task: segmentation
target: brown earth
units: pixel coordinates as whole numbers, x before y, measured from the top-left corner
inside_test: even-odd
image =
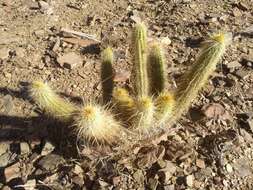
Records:
[[[216,0],[212,1],[198,0],[111,0],[107,1],[97,0],[49,0],[45,1],[23,0],[0,0],[0,104],[0,188],[5,189],[156,189],[177,190],[181,189],[234,190],[249,190],[253,189],[253,54],[253,4],[251,0]],[[26,92],[26,85],[36,79],[41,79],[49,82],[51,86],[63,95],[79,103],[86,100],[100,100],[101,91],[100,76],[100,50],[109,45],[113,47],[116,57],[115,69],[117,74],[117,85],[125,85],[131,88],[129,74],[132,64],[129,49],[129,38],[132,26],[141,19],[148,26],[150,39],[156,38],[164,44],[171,87],[175,87],[178,76],[190,66],[196,55],[201,39],[213,31],[224,30],[233,32],[233,42],[208,84],[187,114],[175,126],[176,131],[167,136],[154,145],[134,148],[129,157],[123,157],[112,159],[92,157],[87,151],[81,159],[74,150],[76,145],[66,137],[63,130],[57,131],[59,123],[53,123],[39,114],[37,108],[29,98]],[[79,35],[71,35],[74,31],[94,36],[90,39],[81,39]]]

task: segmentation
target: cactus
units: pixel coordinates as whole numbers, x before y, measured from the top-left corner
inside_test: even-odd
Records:
[[[111,144],[117,142],[124,129],[120,124],[118,121],[116,121],[110,111],[105,109],[105,108],[95,104],[89,104],[84,106],[79,110],[74,113],[74,130],[77,134],[78,139],[85,140],[94,144],[106,144],[104,143]]]
[[[150,129],[153,125],[154,107],[153,101],[151,100],[153,99],[148,96],[143,97],[137,98],[136,103],[135,101],[136,107],[135,113],[133,116],[133,128],[137,130],[139,132],[144,134],[149,132]]]
[[[102,52],[101,59],[102,59],[101,68],[101,77],[102,85],[103,99],[103,103],[106,104],[111,100],[111,98],[113,90],[113,78],[114,76],[112,64],[113,64],[113,52],[111,48],[109,47]]]
[[[132,50],[134,61],[133,70],[134,80],[133,78],[134,84],[133,83],[134,89],[135,94],[136,92],[137,97],[140,97],[148,95],[148,79],[147,72],[146,51],[147,41],[146,43],[147,34],[145,25],[141,23],[139,23],[134,27],[132,37]]]
[[[155,103],[155,109],[156,107],[155,114],[156,124],[159,126],[165,124],[165,123],[171,115],[174,107],[175,103],[174,95],[170,92],[166,91],[167,92],[163,91],[165,92],[160,93],[158,97],[156,98]]]
[[[162,92],[165,88],[166,79],[165,66],[165,61],[162,49],[158,43],[153,43],[150,47],[150,48],[147,60],[148,69],[148,73],[150,85],[149,89],[151,95],[157,95]]]
[[[211,39],[204,41],[202,49],[194,64],[190,69],[189,72],[185,73],[182,77],[181,81],[179,83],[178,88],[175,93],[176,100],[176,104],[173,110],[173,115],[171,119],[173,121],[180,117],[189,107],[192,102],[196,98],[199,91],[205,84],[210,76],[216,68],[217,63],[218,63],[225,51],[226,46],[230,43],[232,37],[230,33],[221,33],[213,35],[209,38]]]
[[[135,108],[135,104],[133,99],[129,94],[127,90],[123,88],[116,88],[113,93],[113,100],[115,104],[116,110],[117,113],[119,117],[125,124],[130,125],[132,116],[133,116]]]
[[[49,85],[40,81],[36,81],[32,82],[29,89],[30,95],[35,102],[40,108],[44,110],[46,114],[62,121],[67,121],[71,120],[71,117],[73,113],[77,108],[75,105],[62,98],[55,93],[49,86]]]

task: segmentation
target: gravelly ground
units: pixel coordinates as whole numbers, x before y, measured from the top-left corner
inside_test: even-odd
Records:
[[[1,0],[0,5],[0,121],[1,130],[0,157],[1,185],[3,189],[142,189],[164,189],[169,190],[186,189],[253,190],[253,145],[253,85],[253,6],[250,0],[235,1],[231,0],[204,1],[200,0],[163,1],[141,0],[137,1],[117,0],[104,1],[94,0],[53,0],[43,1],[21,0]],[[55,135],[59,124],[42,117],[28,97],[24,87],[27,83],[37,79],[47,80],[57,91],[79,103],[89,99],[99,99],[101,88],[99,81],[100,49],[109,45],[113,47],[117,58],[115,68],[119,78],[117,84],[131,86],[128,78],[131,67],[131,56],[129,52],[129,34],[134,23],[140,20],[144,21],[149,29],[149,37],[159,39],[164,43],[171,89],[175,87],[178,76],[190,67],[198,51],[198,46],[201,39],[211,32],[219,30],[231,31],[234,36],[233,42],[216,71],[189,111],[174,128],[178,129],[158,143],[135,148],[131,154],[124,154],[118,158],[97,158],[87,150],[82,151],[84,155],[81,159],[75,151],[75,144],[62,135]],[[102,43],[97,45],[94,41],[81,40],[75,37],[68,41],[69,33],[63,33],[63,28],[92,35]],[[69,64],[61,65],[62,56],[69,61]]]

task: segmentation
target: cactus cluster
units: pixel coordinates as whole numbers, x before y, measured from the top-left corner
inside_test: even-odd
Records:
[[[102,53],[101,74],[101,78],[103,94],[103,105],[97,103],[86,103],[82,106],[75,105],[60,97],[45,83],[38,81],[33,82],[30,86],[30,95],[40,108],[44,110],[47,115],[55,118],[64,122],[68,121],[72,123],[73,130],[79,139],[82,139],[88,142],[102,144],[106,143],[111,144],[119,142],[124,134],[141,134],[141,137],[146,134],[151,135],[154,131],[172,124],[190,107],[190,105],[215,69],[225,50],[231,39],[231,35],[227,33],[221,33],[210,36],[209,39],[203,42],[202,50],[191,68],[182,77],[179,82],[176,90],[165,89],[166,80],[165,57],[161,45],[157,42],[147,43],[147,29],[143,23],[139,23],[134,27],[132,37],[131,52],[133,56],[133,68],[132,72],[133,92],[131,95],[125,88],[114,87],[113,78],[113,52],[111,48],[106,48]],[[104,105],[113,105],[108,110]]]

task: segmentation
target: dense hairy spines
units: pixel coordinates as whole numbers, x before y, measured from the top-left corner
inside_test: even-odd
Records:
[[[161,93],[160,93],[158,97],[156,98],[155,103],[156,111],[155,109],[155,114],[156,124],[159,125],[164,124],[168,119],[171,115],[175,104],[174,94],[170,92],[166,91],[165,91]]]
[[[157,43],[153,43],[149,49],[148,57],[147,59],[148,71],[150,87],[149,86],[150,94],[153,95],[157,95],[162,92],[165,88],[166,80],[165,65],[165,61],[164,54],[163,54],[161,46]]]
[[[139,97],[148,95],[148,86],[147,65],[146,59],[147,43],[147,33],[145,25],[141,23],[139,23],[134,27],[132,37],[132,51],[134,59],[133,62],[134,62],[133,69],[134,81],[133,79],[134,85],[133,83],[135,94]]]
[[[124,129],[125,128],[121,127],[120,123],[116,121],[110,111],[105,109],[105,108],[98,105],[94,105],[90,104],[84,106],[79,110],[75,112],[74,117],[74,130],[76,131],[78,139],[81,140],[86,141],[92,144],[109,144],[116,143],[119,139],[121,134],[123,133]]]
[[[145,97],[140,97],[136,99],[136,109],[135,113],[133,117],[133,128],[137,129],[138,132],[143,133],[148,133],[153,125],[154,113],[155,110],[153,102],[151,97],[147,96],[143,96]]]
[[[77,108],[75,105],[62,98],[53,91],[49,86],[49,85],[40,81],[36,81],[32,82],[29,89],[29,93],[32,98],[39,107],[44,110],[46,114],[62,121],[67,121],[71,120],[71,117],[73,113]]]
[[[179,82],[178,87],[175,94],[176,102],[173,112],[173,116],[170,120],[174,120],[181,116],[181,114],[189,108],[192,101],[196,98],[199,91],[204,85],[207,81],[209,77],[214,71],[218,62],[221,58],[225,51],[226,46],[230,43],[232,37],[230,33],[229,34],[225,33],[220,33],[212,36],[207,40],[203,44],[202,49],[194,64],[187,73],[184,74]]]
[[[135,109],[135,104],[133,99],[129,94],[127,90],[123,88],[116,88],[113,92],[113,101],[115,104],[115,105],[117,112],[117,113],[121,120],[122,119],[125,124],[129,124],[130,121]]]
[[[112,67],[113,61],[113,52],[111,48],[109,47],[102,52],[101,59],[102,59],[101,68],[101,75],[102,87],[103,99],[103,103],[108,103],[111,99],[114,84],[113,83],[113,75],[114,77],[113,69],[113,65]]]

